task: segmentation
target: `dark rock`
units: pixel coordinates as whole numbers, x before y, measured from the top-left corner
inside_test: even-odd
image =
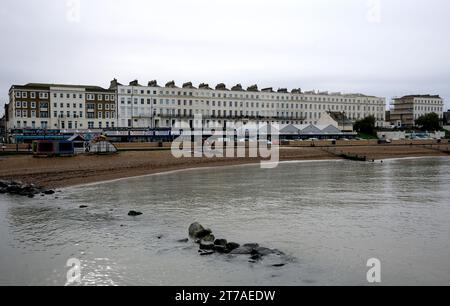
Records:
[[[5,194],[6,192],[6,188],[2,187],[0,187],[0,194]]]
[[[48,190],[44,191],[44,194],[47,195],[51,195],[55,194],[55,191],[51,190]]]
[[[9,182],[1,180],[0,181],[0,188],[5,188],[9,186]]]
[[[252,253],[254,249],[250,247],[246,246],[241,246],[231,251],[230,254],[235,255],[248,255],[252,254]]]
[[[159,240],[163,238],[163,236],[161,235],[157,237]]]
[[[207,256],[212,255],[216,252],[211,251],[209,252],[203,252],[199,254],[202,256]]]
[[[226,247],[228,242],[227,241],[226,239],[216,239],[214,243],[215,245],[220,246]]]
[[[258,254],[253,254],[250,258],[251,260],[256,261],[261,260],[263,256],[264,255]]]
[[[34,194],[30,194],[29,193],[28,198],[33,198],[36,196]]]
[[[181,239],[176,242],[180,243],[188,243],[189,241],[189,239],[187,238],[183,239]]]
[[[200,239],[201,241],[206,242],[210,242],[214,244],[215,238],[215,236],[211,234],[209,234],[205,236]]]
[[[226,246],[220,245],[214,245],[213,250],[219,253],[226,254],[224,253],[228,253],[231,251],[227,249]]]
[[[200,243],[200,249],[203,250],[213,250],[214,248],[214,243],[210,242],[202,241]]]
[[[238,243],[230,242],[228,243],[227,243],[226,247],[230,252],[240,247],[240,245]]]
[[[128,216],[139,216],[143,214],[143,213],[135,211],[130,211],[128,214]]]
[[[274,267],[282,267],[286,265],[282,263],[281,264],[277,264],[271,265]]]
[[[269,254],[274,254],[277,252],[274,250],[270,250],[272,249],[261,247],[259,247],[253,250],[253,254],[257,254],[262,256],[271,255]]]
[[[79,208],[81,209],[88,208],[88,206],[86,205],[80,205]]]
[[[200,224],[196,222],[192,224],[191,224],[188,231],[189,232],[189,236],[193,238],[199,238],[198,235],[200,233],[204,231],[205,230],[203,226]]]

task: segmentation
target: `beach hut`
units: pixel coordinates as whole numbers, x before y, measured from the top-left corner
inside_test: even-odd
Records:
[[[95,142],[90,144],[88,148],[89,153],[94,154],[112,154],[117,153],[118,150],[117,149],[114,145],[107,141],[98,141],[100,142]]]
[[[36,156],[74,156],[74,146],[72,142],[66,140],[62,141],[42,140],[34,141],[32,146],[33,150],[33,155]]]
[[[80,135],[76,134],[66,140],[72,142],[74,146],[74,153],[77,154],[82,154],[86,152],[86,142],[85,138]]]

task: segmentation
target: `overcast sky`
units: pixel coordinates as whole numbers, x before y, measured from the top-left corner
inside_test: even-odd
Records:
[[[0,115],[11,85],[38,82],[89,84],[107,87],[114,76],[123,84],[137,78],[143,85],[155,78],[162,84],[174,79],[178,84],[188,81],[215,84],[223,82],[230,86],[241,83],[245,86],[257,84],[261,87],[281,87],[364,93],[389,98],[406,94],[439,94],[444,97],[448,109],[450,100],[450,1],[446,0],[261,0],[168,0],[161,1],[133,0],[2,0],[0,8],[0,72]]]

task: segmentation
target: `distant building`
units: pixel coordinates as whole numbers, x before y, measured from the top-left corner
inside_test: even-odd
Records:
[[[6,142],[6,115],[3,115],[0,119],[0,143],[2,143]]]
[[[24,85],[13,85],[9,92],[8,121],[7,126],[8,130],[17,129],[63,129],[75,130],[79,129],[110,128],[116,126],[116,94],[114,90],[110,90],[95,86],[68,85],[50,84],[41,84],[31,83]]]
[[[443,125],[445,126],[449,126],[450,124],[450,110],[446,111],[448,112],[444,112],[443,117]]]
[[[443,117],[443,112],[444,102],[442,98],[438,95],[410,95],[399,98],[393,99],[392,107],[390,115],[390,122],[396,126],[401,127],[414,127],[417,119],[422,116],[431,113],[435,113],[439,115],[440,119],[444,118]]]
[[[324,112],[326,113],[322,113],[322,115],[318,122],[318,125],[326,126],[331,125],[343,132],[352,132],[353,130],[354,122],[347,117],[345,112]]]
[[[184,126],[202,125],[208,128],[225,127],[233,123],[255,123],[261,125],[269,123],[305,125],[319,124],[321,117],[324,125],[330,124],[345,131],[351,131],[355,121],[371,115],[375,117],[377,126],[382,126],[385,120],[385,98],[358,94],[350,94],[309,91],[266,88],[260,90],[256,84],[245,89],[240,83],[230,88],[222,83],[212,87],[205,83],[195,86],[189,81],[178,87],[173,80],[160,87],[155,80],[142,85],[136,80],[124,86],[114,79],[108,89],[95,86],[30,83],[25,85],[12,85],[9,94],[9,107],[7,117],[7,130],[57,130],[78,132],[95,129],[105,130],[116,129],[169,129]],[[201,114],[202,122],[195,121]]]
[[[349,119],[353,121],[372,115],[376,118],[378,127],[382,125],[385,119],[385,99],[361,94],[349,94],[308,91],[304,92],[300,89],[289,90],[285,88],[275,90],[271,88],[258,89],[256,84],[245,89],[241,84],[228,88],[225,84],[219,84],[213,88],[207,84],[203,83],[196,87],[189,81],[178,87],[173,80],[163,86],[159,86],[156,81],[151,81],[146,85],[141,85],[137,80],[131,82],[127,85],[123,85],[113,79],[110,89],[117,90],[118,128],[173,128],[182,123],[193,126],[195,115],[202,115],[203,122],[195,122],[207,127],[225,126],[229,123],[237,122],[263,124],[267,123],[290,124],[318,124],[321,116],[327,112],[344,112]]]

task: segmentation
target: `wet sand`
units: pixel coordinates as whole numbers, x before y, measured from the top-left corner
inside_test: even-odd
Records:
[[[0,159],[0,179],[21,181],[27,183],[32,183],[49,188],[57,188],[117,179],[184,169],[204,167],[214,167],[255,163],[260,163],[260,158],[185,158],[177,159],[173,157],[170,151],[135,151],[133,152],[122,152],[109,156],[101,156],[87,155],[72,157],[42,158],[34,158],[30,156],[12,156]],[[359,146],[355,147],[336,148],[338,151],[365,156],[369,159],[380,159],[410,157],[445,156],[449,155],[438,151],[417,146]],[[338,159],[336,156],[319,148],[280,148],[280,161],[292,161]]]

